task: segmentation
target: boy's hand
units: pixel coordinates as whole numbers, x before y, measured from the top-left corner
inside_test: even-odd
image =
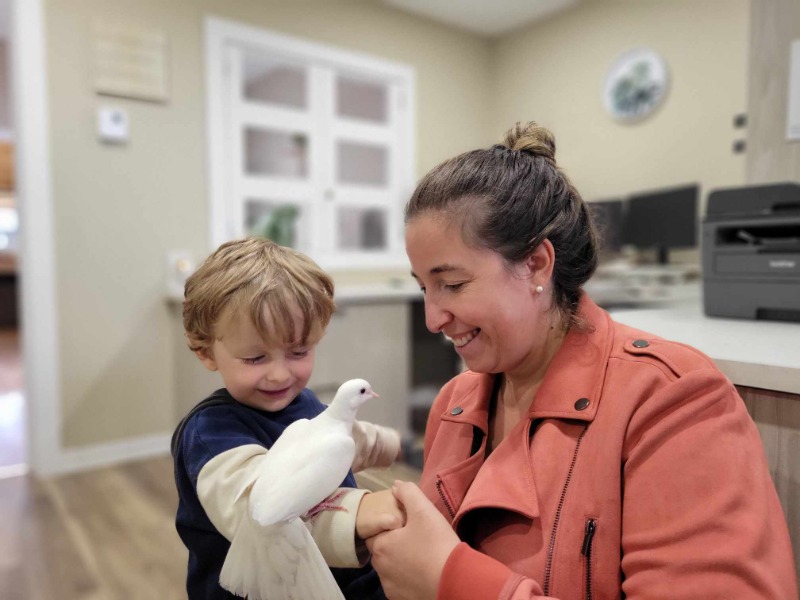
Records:
[[[356,533],[359,539],[366,539],[382,532],[399,528],[405,524],[405,513],[401,506],[395,498],[391,489],[381,491],[365,494],[361,500],[356,518]]]
[[[435,600],[444,566],[453,550],[460,542],[451,525],[419,488],[413,483],[396,481],[391,489],[407,513],[406,523],[402,528],[381,534],[365,542],[372,555],[372,564],[379,576],[385,595],[393,600]]]

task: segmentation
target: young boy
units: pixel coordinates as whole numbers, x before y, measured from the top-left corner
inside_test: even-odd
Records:
[[[315,347],[322,337],[334,309],[332,280],[307,256],[264,239],[252,238],[223,243],[186,282],[182,317],[189,347],[209,370],[219,372],[225,385],[191,410],[174,432],[172,446],[179,497],[176,527],[189,552],[187,587],[189,599],[235,598],[219,585],[219,576],[238,523],[246,511],[250,490],[265,454],[286,427],[297,419],[314,417],[326,408],[306,386],[313,368]],[[366,547],[358,541],[402,524],[402,515],[389,490],[370,494],[357,488],[351,471],[331,501],[346,510],[325,510],[306,520],[313,537],[330,567],[361,567],[366,561]],[[390,465],[400,453],[400,438],[396,431],[356,420],[353,430],[356,447],[355,469]],[[332,569],[342,589],[354,581],[358,571]]]

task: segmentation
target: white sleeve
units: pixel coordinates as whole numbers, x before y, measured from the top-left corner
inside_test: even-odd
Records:
[[[232,449],[217,455],[206,463],[198,475],[197,490],[199,500],[214,527],[231,542],[247,507],[250,491],[259,474],[259,468],[268,451],[265,447],[255,444],[249,444]],[[369,491],[343,488],[337,491],[343,493],[333,502],[343,510],[325,510],[306,522],[327,564],[333,567],[353,567],[363,565],[366,561],[366,550],[362,543],[357,545],[355,530],[357,513],[361,498]]]
[[[248,444],[231,449],[212,458],[202,467],[197,480],[197,493],[201,504],[214,527],[230,542],[238,527],[240,519],[246,510],[250,490],[259,473],[259,468],[267,453],[267,448],[257,444]]]
[[[356,420],[353,426],[353,435],[356,445],[355,457],[352,467],[354,473],[371,467],[387,467],[394,463],[400,453],[401,441],[399,432],[391,428],[385,427],[362,421]]]
[[[332,567],[356,567],[365,565],[369,554],[364,541],[356,539],[356,518],[361,500],[370,491],[360,489],[340,488],[333,504],[341,508],[339,510],[324,510],[310,519],[306,523],[327,564]]]

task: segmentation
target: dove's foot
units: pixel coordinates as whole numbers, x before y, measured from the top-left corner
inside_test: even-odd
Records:
[[[306,518],[311,518],[323,511],[328,510],[347,510],[347,508],[336,504],[336,501],[344,495],[345,491],[338,491],[310,509],[306,514]]]

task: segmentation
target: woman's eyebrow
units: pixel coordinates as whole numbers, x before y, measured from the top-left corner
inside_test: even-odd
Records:
[[[434,267],[429,270],[429,274],[439,274],[448,272],[464,270],[462,268],[457,266],[448,264],[438,266]],[[418,280],[419,278],[412,270],[411,276]]]

